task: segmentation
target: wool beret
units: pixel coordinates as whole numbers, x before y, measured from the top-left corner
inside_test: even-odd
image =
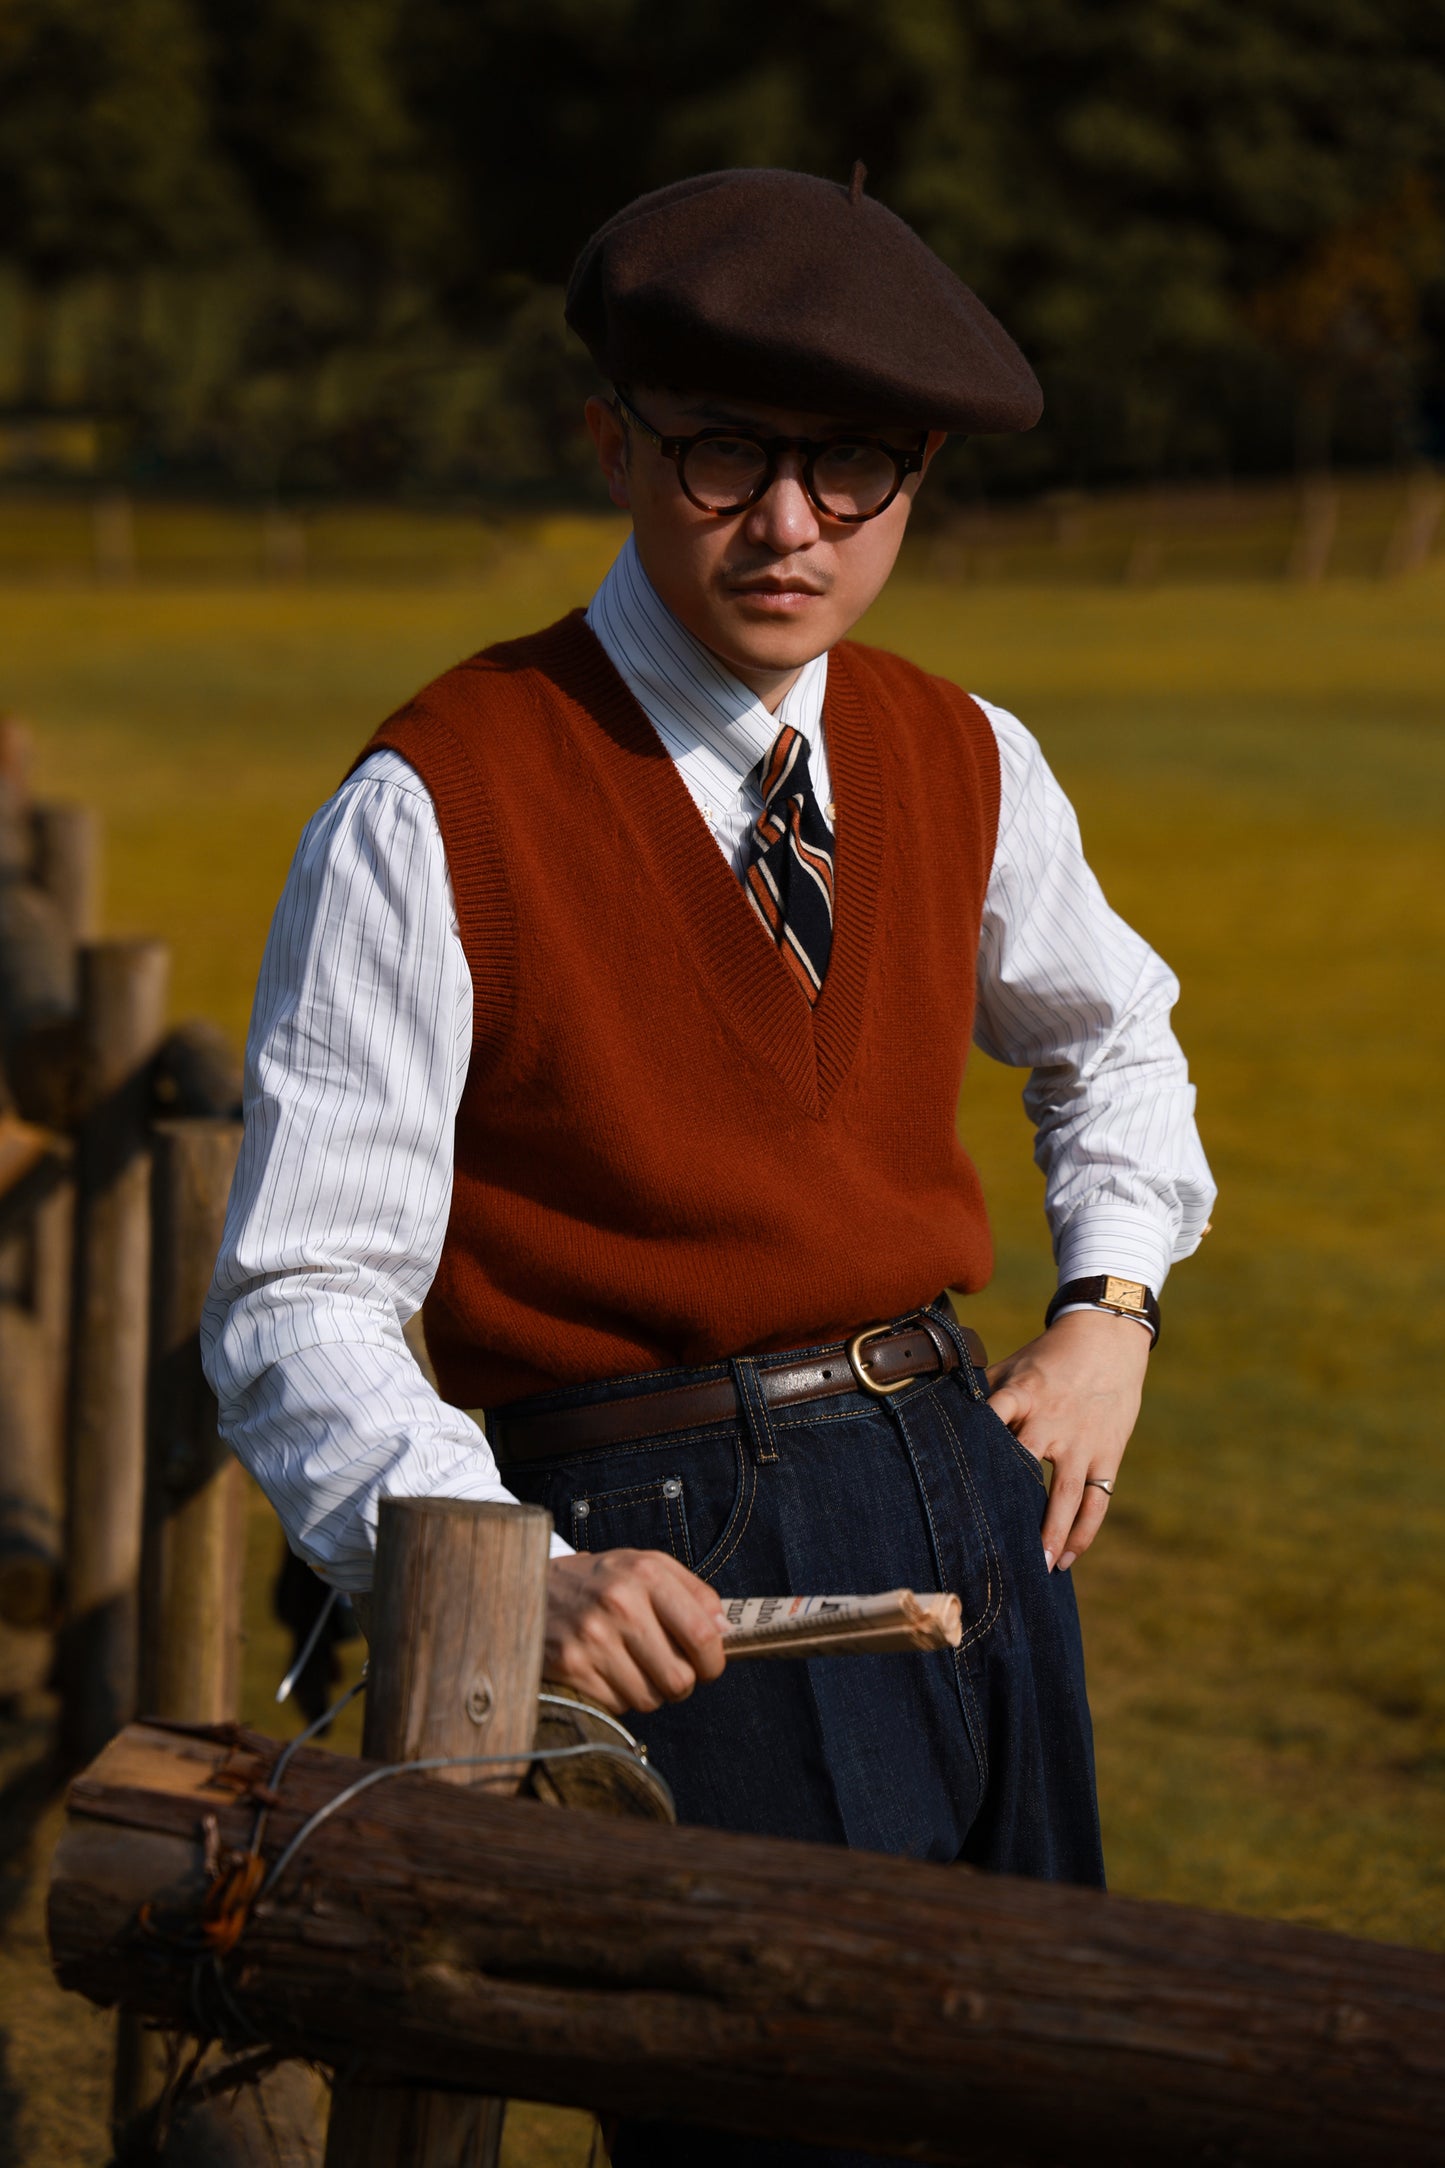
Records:
[[[1030,365],[996,318],[903,220],[863,191],[861,166],[849,186],[785,169],[735,169],[695,176],[642,196],[615,214],[588,240],[574,267],[566,299],[566,319],[610,380],[733,394],[776,405],[842,414],[862,412],[952,431],[992,433],[1027,430],[1039,419],[1043,396]]]

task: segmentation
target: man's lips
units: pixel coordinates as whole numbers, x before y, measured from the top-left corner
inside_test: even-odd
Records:
[[[825,589],[800,580],[774,580],[736,581],[731,584],[731,591],[737,594],[752,597],[776,597],[795,596],[818,597],[825,593]]]

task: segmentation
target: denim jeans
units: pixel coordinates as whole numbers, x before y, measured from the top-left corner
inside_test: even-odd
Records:
[[[1081,1643],[1070,1577],[1046,1572],[1039,1537],[1047,1491],[1041,1469],[989,1408],[945,1302],[929,1311],[958,1347],[961,1367],[948,1377],[917,1381],[886,1400],[858,1392],[769,1411],[755,1376],[816,1349],[612,1381],[514,1403],[531,1414],[733,1373],[741,1418],[506,1469],[514,1492],[551,1510],[556,1527],[579,1551],[631,1547],[667,1550],[726,1596],[865,1593],[901,1586],[959,1594],[964,1636],[957,1652],[738,1662],[686,1701],[628,1719],[673,1790],[682,1821],[1102,1887],[1103,1873]],[[678,2125],[625,2124],[612,2154],[618,2168],[840,2168],[880,2156],[733,2137]]]

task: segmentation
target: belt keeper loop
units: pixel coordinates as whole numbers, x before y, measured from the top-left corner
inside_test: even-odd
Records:
[[[768,1408],[759,1383],[756,1364],[753,1358],[734,1358],[729,1360],[729,1366],[738,1400],[740,1415],[750,1441],[755,1462],[760,1465],[778,1462],[780,1458]]]
[[[931,1307],[920,1313],[931,1333],[937,1331],[945,1334],[957,1353],[960,1368],[972,1398],[979,1403],[987,1400],[986,1381],[981,1379],[969,1352],[968,1345],[945,1297],[939,1309]]]

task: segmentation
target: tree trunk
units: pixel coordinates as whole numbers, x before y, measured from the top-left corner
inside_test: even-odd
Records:
[[[125,2000],[179,2026],[209,2021],[380,2079],[494,2091],[990,2168],[1158,2168],[1305,2168],[1436,2163],[1445,2113],[1445,1959],[1303,1929],[797,1843],[567,1815],[410,1775],[379,1782],[317,1829],[252,1915],[231,1956],[196,1961],[204,1824],[223,1849],[248,1844],[257,1812],[245,1789],[273,1772],[276,1745],[253,1734],[187,1734],[134,1725],[74,1785],[50,1894],[50,1933],[60,1981],[101,2002]],[[361,1773],[352,1760],[304,1748],[288,1767],[266,1826],[263,1856],[274,1861],[308,1816]]]

